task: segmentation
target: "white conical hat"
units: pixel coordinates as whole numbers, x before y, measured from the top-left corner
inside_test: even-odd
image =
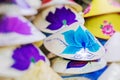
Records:
[[[3,77],[9,77],[13,78],[18,77],[24,74],[25,74],[26,71],[30,71],[28,70],[31,69],[35,64],[36,63],[42,60],[46,62],[48,65],[49,67],[50,63],[49,61],[44,54],[43,55],[42,51],[32,44],[28,44],[26,45],[16,46],[0,47],[0,76]]]
[[[81,24],[84,24],[84,19],[82,13],[83,12],[79,12],[79,13],[70,6],[68,5],[64,5],[60,4],[62,5],[56,5],[48,7],[43,10],[37,15],[33,21],[33,22],[37,28],[46,33],[54,33],[60,30],[65,27],[67,27],[63,24],[69,25],[73,24],[75,22],[81,22]]]
[[[102,73],[98,79],[99,80],[120,80],[120,74],[119,76],[120,72],[120,65],[115,63],[111,63],[113,64],[110,64],[106,70]]]
[[[45,38],[45,35],[35,28],[33,24],[23,17],[21,16],[3,16],[0,20],[0,46],[16,45],[17,44],[25,44],[34,42],[39,41]]]
[[[55,54],[61,57],[62,57],[74,60],[93,60],[101,58],[105,53],[105,49],[104,48],[100,43],[84,26],[79,25],[79,23],[77,22],[71,25],[66,27],[50,36],[45,39],[44,40],[44,44],[45,48],[47,48],[50,52]]]
[[[56,72],[64,74],[81,74],[93,72],[98,70],[101,69],[106,66],[106,61],[102,59],[98,60],[90,61],[82,61],[68,60],[58,57],[58,58],[53,59],[52,62],[52,67]]]
[[[119,54],[120,50],[120,42],[119,44],[120,40],[119,42],[120,38],[120,32],[117,32],[112,35],[114,36],[110,36],[112,37],[106,42],[104,46],[106,50],[106,54],[102,57],[105,59],[109,62],[111,62],[120,61],[120,52]]]
[[[37,13],[37,9],[36,8],[40,7],[41,3],[40,0],[39,1],[38,3],[38,0],[33,2],[35,4],[31,4],[32,0],[3,0],[1,1],[0,2],[0,14],[12,14],[10,13],[14,14],[18,14],[27,16],[32,15],[38,14]]]
[[[46,62],[40,61],[39,62],[35,64],[35,66],[28,71],[22,76],[16,79],[17,80],[63,80],[58,74],[47,65],[44,63]]]

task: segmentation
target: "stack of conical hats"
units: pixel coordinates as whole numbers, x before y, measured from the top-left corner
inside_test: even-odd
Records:
[[[47,5],[43,6],[41,10],[42,10],[36,17],[33,22],[38,29],[39,29],[47,35],[47,39],[46,37],[43,42],[44,48],[50,52],[50,54],[53,54],[57,56],[57,57],[52,59],[52,67],[56,72],[62,74],[60,75],[66,74],[64,75],[72,74],[70,75],[77,74],[81,74],[93,72],[98,70],[101,69],[106,66],[106,61],[100,58],[104,55],[105,51],[104,47],[100,44],[100,43],[84,26],[84,20],[81,6],[75,3],[71,0],[61,0],[62,1],[54,0],[47,0],[45,4]],[[62,2],[64,1],[64,3]]]
[[[42,40],[47,37],[31,23],[25,16],[31,16],[36,14],[38,10],[37,10],[40,6],[41,1],[39,0],[33,1],[35,0],[1,0],[0,3],[0,80],[49,80],[47,79],[54,80],[62,80],[62,78],[50,68],[50,63],[46,56],[43,53],[38,47],[39,46],[34,45],[34,42],[37,42]],[[49,76],[45,76],[48,74],[49,74]]]
[[[106,44],[105,42],[104,46],[106,50],[106,54],[103,58],[107,60],[109,62],[118,62],[120,61],[119,48],[120,30],[120,21],[119,23],[120,19],[120,0],[92,0],[91,4],[89,4],[89,5],[84,11],[85,23],[85,25],[90,32],[94,34],[93,35],[98,38],[103,40],[103,41],[105,40]]]
[[[120,26],[119,22],[120,14],[119,16],[120,8],[120,1],[118,0],[92,0],[91,4],[84,10],[84,16],[86,20],[85,27],[86,25],[87,29],[91,31],[96,37],[104,39],[109,39],[110,37],[111,36],[112,36],[115,31],[120,31],[119,24]]]

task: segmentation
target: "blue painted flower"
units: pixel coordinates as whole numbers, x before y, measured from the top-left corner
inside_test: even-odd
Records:
[[[31,63],[35,63],[39,61],[40,60],[41,60],[45,61],[45,57],[41,55],[40,54],[37,48],[35,47],[31,44],[26,44],[28,45],[23,45],[20,47],[14,50],[14,55],[13,53],[12,57],[14,60],[14,64],[11,66],[14,68],[22,71],[28,69]]]
[[[30,35],[31,33],[31,29],[29,24],[28,26],[28,22],[25,22],[21,20],[17,17],[13,17],[3,16],[0,20],[0,33],[9,33],[13,32],[24,35]]]
[[[92,52],[95,52],[99,50],[100,46],[96,41],[93,36],[88,30],[84,30],[79,26],[77,30],[76,31],[72,30],[67,31],[63,33],[61,34],[63,34],[65,39],[68,44],[64,51],[61,53],[68,54],[75,54],[76,52],[81,50],[82,49],[86,50],[87,49]]]
[[[51,30],[55,30],[59,29],[64,25],[69,25],[75,22],[77,22],[77,20],[75,20],[76,16],[70,9],[67,9],[65,7],[59,8],[61,9],[58,8],[57,7],[55,13],[49,12],[47,17],[46,18],[47,21],[50,22],[50,26],[49,24],[47,28]]]

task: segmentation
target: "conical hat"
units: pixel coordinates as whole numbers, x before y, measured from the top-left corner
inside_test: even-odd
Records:
[[[43,9],[50,6],[57,5],[65,5],[66,4],[72,7],[77,11],[79,12],[82,11],[82,6],[81,6],[73,1],[74,0],[42,0],[42,4],[41,9]]]
[[[68,5],[64,5],[60,4],[62,5],[57,5],[51,6],[47,8],[46,8],[39,13],[36,17],[33,22],[37,28],[46,33],[54,33],[65,27],[65,25],[70,25],[75,22],[80,22],[81,20],[81,24],[84,24],[84,19],[81,11],[81,13],[76,13],[78,12],[73,9],[75,8],[73,8]]]
[[[85,22],[86,20],[85,25],[88,30],[90,30],[91,33],[97,37],[103,39],[109,39],[115,32],[120,31],[120,21],[119,23],[120,18],[120,14],[116,13],[112,14],[107,14],[96,16],[90,18],[86,18],[85,20]]]
[[[84,17],[89,17],[103,14],[112,13],[116,13],[120,12],[120,2],[117,0],[93,0],[91,4],[85,9],[84,13]]]
[[[63,76],[62,76],[64,80],[75,80],[73,79],[78,80],[100,80],[98,78],[102,75],[100,74],[104,74],[103,73],[108,67],[108,65],[105,66],[105,67],[99,70],[92,72],[84,74],[80,74],[70,75],[65,76],[67,75]],[[103,80],[103,79],[102,78],[102,80]],[[106,79],[105,78],[105,80],[106,80]]]
[[[40,7],[41,3],[37,3],[39,4],[39,6],[35,6],[35,4],[31,4],[31,1],[30,3],[31,0],[27,1],[29,0],[2,0],[0,4],[0,14],[14,14],[25,15],[26,16],[33,15],[37,14],[37,9],[34,9]],[[36,2],[37,1],[33,2],[36,3]]]
[[[3,77],[9,77],[13,78],[18,77],[24,74],[25,74],[25,72],[32,68],[35,64],[36,63],[40,61],[41,60],[48,64],[49,67],[50,63],[49,61],[39,48],[38,48],[32,44],[28,44],[26,45],[16,46],[0,47],[0,76]]]
[[[111,62],[119,62],[120,60],[120,53],[119,55],[120,49],[120,42],[119,44],[120,36],[120,32],[116,32],[105,44],[104,46],[106,50],[106,53],[103,57],[106,61]]]
[[[40,61],[36,63],[35,66],[28,71],[26,72],[27,73],[22,76],[16,79],[17,80],[63,80],[57,73],[52,70],[49,66],[44,63],[46,62]]]
[[[68,60],[58,57],[58,58],[53,59],[52,62],[52,66],[53,70],[59,73],[68,74],[83,74],[93,72],[98,70],[101,69],[106,66],[106,61],[101,59],[101,60],[87,61],[82,61]]]
[[[14,45],[19,44],[25,44],[34,42],[39,41],[45,38],[45,35],[35,28],[33,24],[31,24],[28,20],[21,16],[3,16],[0,20],[0,46]]]
[[[111,63],[113,64],[110,64],[106,70],[101,74],[97,80],[119,80],[120,78],[120,74],[119,76],[120,72],[120,65],[116,63]]]
[[[79,60],[93,60],[101,58],[101,56],[103,56],[105,52],[104,48],[96,38],[83,26],[79,25],[79,23],[77,22],[73,24],[55,33],[44,39],[44,45],[46,49],[50,51],[50,52],[55,54],[61,57],[68,58],[66,59]]]

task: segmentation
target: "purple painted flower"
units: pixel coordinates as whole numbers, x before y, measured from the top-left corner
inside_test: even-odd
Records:
[[[59,8],[61,9],[58,8],[57,7],[55,13],[49,12],[48,16],[46,18],[47,21],[51,23],[52,24],[48,25],[48,27],[47,28],[51,30],[55,30],[59,29],[64,25],[69,25],[75,22],[77,22],[77,20],[75,20],[76,16],[70,9],[67,9],[65,7]]]
[[[30,35],[31,34],[31,30],[29,24],[28,26],[28,22],[25,22],[21,20],[17,17],[6,17],[8,16],[1,18],[0,21],[0,33],[9,33],[14,32],[25,35]]]
[[[14,53],[12,57],[13,58],[15,62],[12,66],[14,68],[19,70],[23,70],[21,71],[28,69],[31,63],[35,63],[39,61],[40,60],[41,60],[45,61],[45,57],[41,55],[40,54],[37,48],[35,47],[31,44],[26,44],[28,45],[23,45],[20,47],[14,50]]]
[[[79,68],[83,67],[88,64],[88,61],[78,61],[72,60],[67,64],[67,68]]]
[[[86,61],[82,61],[70,60],[70,61],[67,65],[67,69],[70,68],[80,68],[86,66],[88,63],[93,62],[99,62],[100,60],[99,58],[98,60]]]

